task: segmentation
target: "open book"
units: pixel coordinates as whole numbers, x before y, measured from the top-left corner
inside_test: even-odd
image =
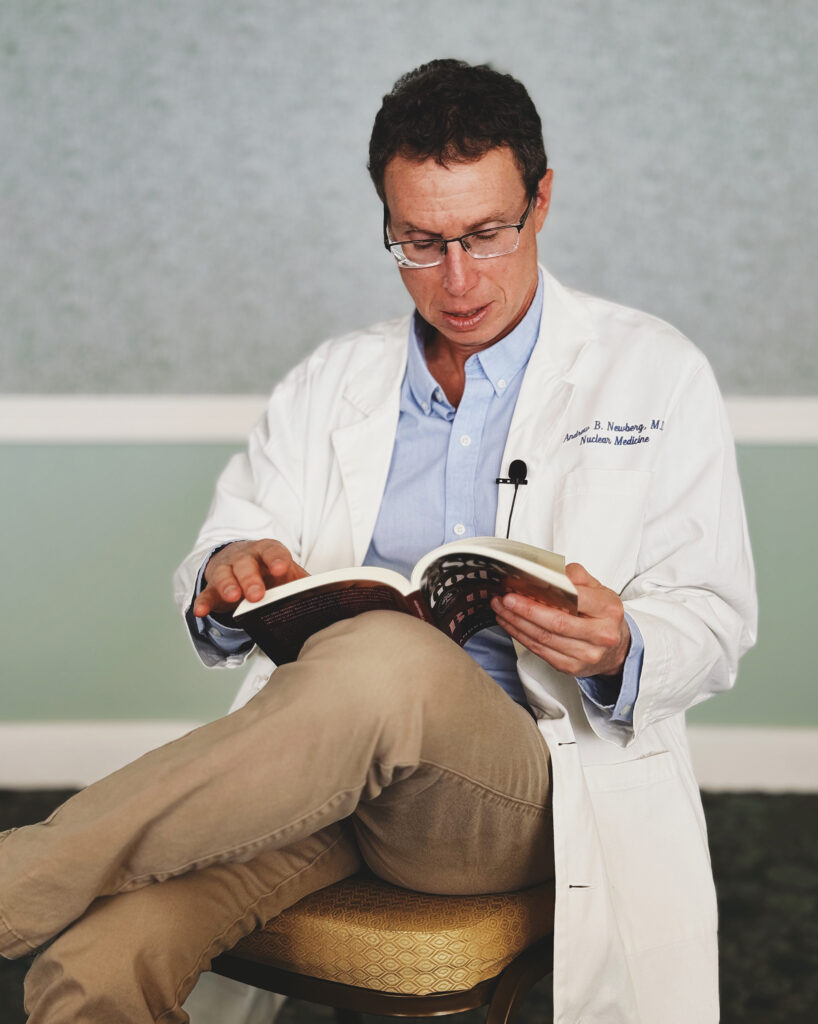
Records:
[[[393,570],[366,566],[320,573],[271,588],[259,602],[242,601],[232,615],[236,626],[242,627],[276,665],[295,660],[308,637],[336,621],[367,611],[381,609],[401,611],[433,624],[461,646],[479,631],[497,623],[490,604],[492,597],[513,591],[575,614],[577,610],[577,591],[565,573],[564,557],[520,542],[494,537],[479,537],[449,543],[432,550],[417,562],[408,580]]]

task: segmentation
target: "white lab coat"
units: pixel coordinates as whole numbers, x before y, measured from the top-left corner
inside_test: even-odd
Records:
[[[553,1019],[560,1024],[707,1024],[718,1020],[716,906],[703,814],[685,737],[684,710],[734,682],[738,657],[754,640],[756,609],[753,572],[734,451],[718,389],[704,356],[662,320],[563,288],[546,272],[540,337],[529,362],[507,440],[502,466],[519,457],[527,463],[529,483],[518,492],[510,536],[566,554],[620,594],[644,638],[645,656],[632,727],[612,723],[583,696],[575,681],[520,647],[518,672],[552,757],[556,888]],[[236,538],[278,537],[310,572],[361,563],[369,545],[390,464],[407,350],[407,318],[327,343],[289,374],[275,390],[245,454],[234,456],[219,481],[212,508],[193,551],[176,576],[179,605],[189,606],[196,572],[212,546]],[[239,697],[243,701],[264,685],[273,666],[257,653]],[[505,535],[512,488],[500,488],[496,532]],[[199,652],[208,663],[240,663],[239,656],[220,660],[204,647]]]

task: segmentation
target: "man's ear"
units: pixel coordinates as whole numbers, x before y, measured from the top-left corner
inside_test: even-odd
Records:
[[[538,183],[533,214],[536,231],[539,232],[544,223],[550,207],[551,196],[553,177],[553,169],[549,168]]]

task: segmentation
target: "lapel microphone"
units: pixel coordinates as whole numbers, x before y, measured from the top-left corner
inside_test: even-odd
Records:
[[[510,463],[508,472],[509,476],[504,478],[500,477],[496,478],[496,484],[511,484],[515,487],[508,519],[506,538],[509,539],[511,520],[519,486],[528,484],[526,462],[520,459],[515,459]]]

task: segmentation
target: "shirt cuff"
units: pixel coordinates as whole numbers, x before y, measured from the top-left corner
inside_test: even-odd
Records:
[[[634,708],[638,696],[644,653],[644,640],[634,620],[626,612],[625,617],[631,636],[630,648],[622,669],[621,678],[600,676],[584,677],[577,677],[577,681],[584,695],[595,707],[608,714],[612,722],[628,725],[632,725]]]
[[[204,588],[204,573],[209,560],[216,552],[226,545],[222,544],[215,547],[206,556],[198,573],[193,594],[193,598],[185,616],[188,627],[194,639],[207,644],[222,655],[228,656],[247,652],[253,645],[253,641],[243,629],[227,625],[212,615],[197,617],[193,615],[192,609],[196,599]]]

